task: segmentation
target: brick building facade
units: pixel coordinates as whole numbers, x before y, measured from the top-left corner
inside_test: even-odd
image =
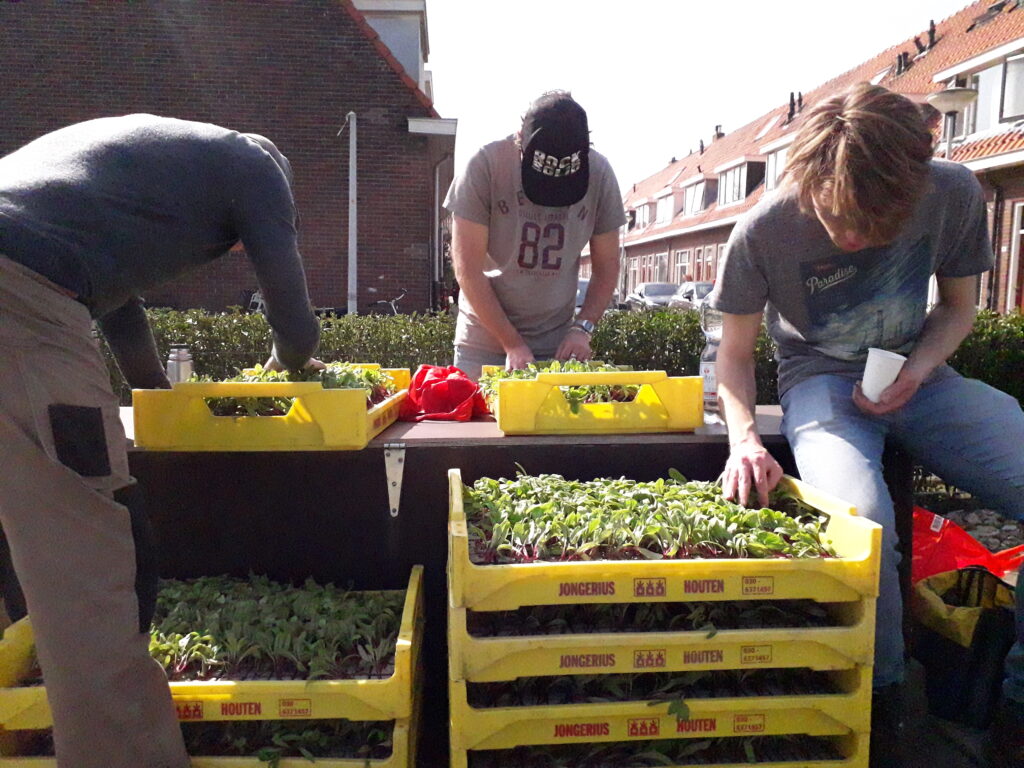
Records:
[[[348,137],[337,135],[350,111],[357,114],[359,306],[409,290],[402,309],[426,309],[436,296],[434,259],[440,252],[434,188],[448,189],[455,126],[443,137],[410,130],[410,122],[442,122],[417,80],[409,76],[350,0],[224,0],[196,3],[155,1],[102,3],[42,1],[0,4],[0,69],[7,74],[0,89],[0,156],[44,133],[74,122],[102,116],[144,112],[213,123],[270,137],[291,161],[295,176],[294,192],[300,216],[299,241],[314,305],[345,307],[347,289]],[[244,253],[239,249],[195,272],[144,296],[151,305],[219,309],[242,302],[257,285]]]

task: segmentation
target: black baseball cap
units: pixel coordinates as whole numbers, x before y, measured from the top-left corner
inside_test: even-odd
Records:
[[[523,120],[521,139],[523,149],[522,168],[523,192],[532,203],[545,206],[568,206],[579,202],[586,194],[589,183],[589,132],[586,111],[565,91],[555,91],[543,95],[533,102]]]

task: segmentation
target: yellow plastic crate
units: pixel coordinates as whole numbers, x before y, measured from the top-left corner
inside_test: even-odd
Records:
[[[810,599],[820,602],[845,602],[877,597],[882,527],[855,514],[853,507],[789,476],[783,480],[807,503],[829,516],[827,535],[839,557],[833,558],[789,559],[737,559],[553,562],[478,566],[470,562],[468,530],[463,505],[463,486],[460,469],[449,469],[449,606],[490,611],[513,610],[526,605],[769,599]]]
[[[383,679],[329,680],[170,682],[170,690],[181,721],[320,719],[342,718],[355,721],[383,721],[409,719],[413,714],[415,688],[414,676],[422,643],[423,611],[422,566],[414,566],[411,573],[395,650],[394,671],[391,677]],[[29,621],[24,619],[6,630],[0,643],[0,710],[0,728],[7,731],[46,729],[53,724],[44,686],[16,687],[30,672],[33,643]]]
[[[133,390],[134,439],[136,446],[152,450],[208,451],[359,450],[397,419],[400,405],[407,395],[410,378],[409,369],[384,369],[399,390],[396,394],[371,408],[366,408],[366,391],[362,389],[324,389],[320,382],[178,382],[169,390]],[[213,416],[205,402],[210,397],[293,397],[294,401],[288,413],[282,416]],[[380,369],[376,364],[359,364],[362,368]]]
[[[722,630],[710,637],[706,631],[603,633],[501,637],[472,637],[467,631],[467,608],[449,608],[449,674],[455,679],[477,682],[512,680],[521,676],[580,675],[739,669],[798,668],[833,670],[873,664],[875,600],[867,599],[832,606],[841,627]]]
[[[400,720],[395,723],[392,739],[393,743],[393,752],[388,758],[375,760],[351,758],[347,759],[333,758],[323,758],[310,761],[302,757],[283,758],[278,764],[279,768],[308,768],[312,765],[322,768],[417,768],[415,759],[417,731],[415,720]],[[193,756],[190,762],[191,768],[267,768],[268,763],[253,757],[215,757]],[[34,757],[0,756],[0,766],[7,768],[57,768],[55,757]]]
[[[704,424],[703,399],[703,381],[701,377],[670,377],[663,371],[601,371],[597,372],[540,372],[534,380],[507,379],[496,381],[496,395],[491,404],[499,428],[507,434],[612,434],[646,432],[670,432],[691,431]],[[573,413],[560,387],[586,385],[640,385],[635,401],[624,402],[581,404],[577,413]]]
[[[757,763],[758,768],[868,768],[869,735],[865,733],[852,733],[833,739],[842,758],[838,760],[812,761],[798,764],[793,762],[767,762]],[[451,768],[468,768],[468,749],[453,749],[450,764]],[[750,768],[751,763],[730,763],[724,764],[705,765],[705,768]],[[666,766],[666,768],[692,768],[692,764],[676,766]]]
[[[508,707],[478,709],[468,705],[466,682],[449,681],[451,744],[453,750],[509,749],[518,746],[605,742],[640,741],[670,738],[702,738],[785,735],[836,736],[870,732],[872,668],[867,666],[833,673],[838,678],[845,693],[811,696],[772,696],[706,699],[688,699],[689,717],[683,721],[668,712],[669,701],[652,706],[648,701]]]

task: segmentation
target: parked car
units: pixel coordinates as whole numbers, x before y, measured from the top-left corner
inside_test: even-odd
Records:
[[[625,303],[628,310],[635,311],[646,309],[665,307],[678,288],[678,284],[662,282],[649,282],[637,285],[636,289],[626,297]]]
[[[700,309],[707,297],[711,292],[715,283],[711,281],[688,281],[681,284],[669,301],[668,306],[673,308],[690,309]]]
[[[578,313],[582,306],[585,300],[590,282],[589,278],[578,278],[578,285],[576,297],[576,312]],[[608,309],[617,309],[619,305],[619,292],[616,288],[609,303]]]

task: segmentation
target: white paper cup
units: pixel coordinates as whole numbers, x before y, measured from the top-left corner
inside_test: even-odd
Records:
[[[866,364],[861,385],[863,394],[871,401],[877,403],[882,392],[895,381],[907,358],[899,354],[878,348],[869,348]]]

